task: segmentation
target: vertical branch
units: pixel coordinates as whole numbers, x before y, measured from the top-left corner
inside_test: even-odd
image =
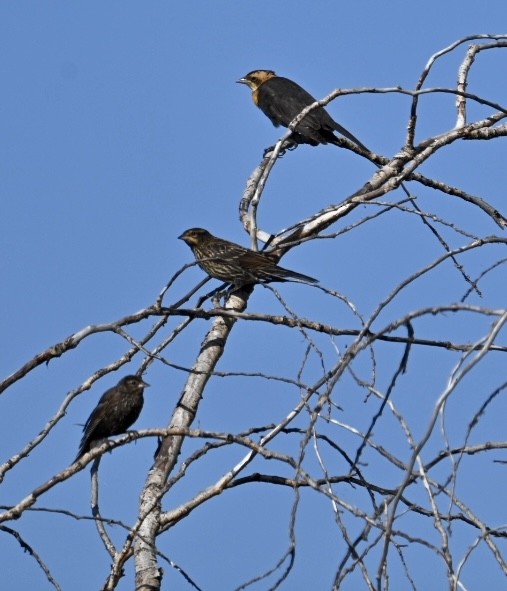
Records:
[[[136,577],[136,591],[147,590],[154,591],[161,588],[162,571],[157,564],[157,551],[155,542],[159,529],[162,497],[166,490],[166,483],[169,475],[175,467],[184,440],[184,436],[168,436],[162,442],[153,466],[148,475],[140,500],[140,513],[147,516],[141,525],[135,545]],[[233,318],[216,317],[201,346],[199,354],[186,383],[170,423],[169,428],[189,428],[194,420],[205,388],[210,376],[223,353],[229,335],[235,322]],[[242,291],[229,297],[225,307],[242,312],[246,306],[248,294]]]
[[[412,472],[422,450],[428,441],[432,433],[438,418],[444,405],[449,397],[467,373],[489,352],[490,348],[501,329],[507,321],[507,310],[495,323],[487,337],[484,339],[480,349],[468,364],[463,366],[460,370],[456,370],[450,378],[448,386],[436,402],[433,413],[426,431],[420,441],[416,446],[408,463],[403,481],[398,488],[391,505],[386,523],[384,544],[383,551],[377,574],[377,583],[379,591],[381,588],[381,582],[387,570],[387,556],[393,533],[393,526],[398,505],[403,494],[412,478]]]
[[[95,523],[100,537],[107,551],[113,560],[114,560],[117,553],[116,549],[105,528],[105,525],[100,513],[99,502],[99,491],[98,470],[100,462],[102,456],[98,456],[93,462],[91,470],[91,481],[92,485],[91,492],[91,502],[92,514],[95,519]]]

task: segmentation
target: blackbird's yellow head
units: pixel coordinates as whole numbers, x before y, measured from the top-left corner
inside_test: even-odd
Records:
[[[271,70],[255,70],[250,72],[242,78],[237,81],[238,83],[245,84],[254,92],[265,82],[271,78],[275,77],[276,73]]]
[[[207,230],[200,228],[192,228],[187,230],[182,234],[178,238],[184,241],[187,245],[192,247],[200,244],[204,241],[208,239],[211,235]]]

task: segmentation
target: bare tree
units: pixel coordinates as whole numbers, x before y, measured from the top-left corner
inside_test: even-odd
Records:
[[[153,389],[174,390],[161,376],[155,383],[149,376],[158,368],[185,378],[178,401],[168,397],[167,415],[156,428],[129,433],[105,442],[59,472],[44,474],[37,486],[2,507],[0,530],[33,558],[52,588],[59,589],[57,566],[45,559],[64,519],[69,530],[88,517],[95,525],[111,566],[102,573],[104,590],[120,589],[127,567],[134,571],[137,590],[161,589],[163,576],[182,577],[174,588],[294,589],[296,573],[315,569],[316,589],[424,589],[430,572],[433,588],[466,589],[473,570],[487,571],[500,582],[507,573],[503,495],[493,491],[503,483],[506,441],[504,431],[506,377],[505,236],[507,220],[488,195],[478,196],[420,171],[423,166],[464,139],[477,155],[490,139],[499,150],[507,133],[507,108],[468,90],[469,78],[484,55],[507,48],[507,36],[478,35],[461,39],[430,57],[413,90],[398,87],[337,90],[299,115],[292,127],[310,110],[342,96],[361,93],[402,95],[410,104],[405,145],[393,158],[371,152],[343,138],[342,146],[375,163],[374,174],[349,196],[271,235],[262,229],[258,209],[291,129],[253,170],[239,205],[241,221],[254,249],[260,239],[277,258],[322,239],[329,276],[340,276],[339,293],[324,279],[316,286],[296,286],[307,300],[294,308],[281,287],[257,286],[278,305],[279,313],[246,311],[253,289],[230,291],[201,303],[203,281],[182,298],[177,286],[191,264],[177,271],[153,305],[110,323],[89,326],[44,350],[1,382],[2,393],[46,364],[57,364],[87,343],[111,334],[123,345],[123,354],[102,366],[62,399],[55,413],[48,407],[47,420],[40,433],[2,461],[0,479],[22,477],[30,455],[49,445],[77,397],[115,370],[145,374]],[[100,460],[105,452],[142,438],[159,438],[154,460],[146,471],[135,518],[118,518],[112,502],[99,496]],[[237,424],[225,430],[207,429],[200,419],[203,401],[225,382],[231,390],[250,390],[263,406],[263,423],[237,412]],[[199,580],[190,564],[195,549],[212,552],[217,528],[208,521],[218,502],[223,526],[235,532],[231,545],[244,547],[244,563],[230,565],[226,553],[213,581]],[[416,140],[425,97],[454,96],[455,114],[447,129],[431,137]],[[91,517],[66,507],[64,486],[93,460]],[[439,88],[425,86],[434,66],[447,55],[461,55],[456,85]],[[43,548],[24,538],[23,523],[38,511],[56,523]],[[249,356],[268,347],[272,358],[281,347],[292,356],[291,367],[245,369]],[[237,329],[248,333],[251,349],[240,353],[238,367],[217,368],[231,349],[231,337]],[[192,517],[201,533],[192,548],[174,550],[178,545],[176,529]],[[361,235],[367,227],[377,238],[354,251],[342,252],[347,237]],[[274,522],[256,523],[258,515],[275,513],[282,490],[284,512]],[[391,291],[381,294],[376,290],[375,266],[380,264]],[[403,255],[409,240],[418,240],[421,257],[407,261]],[[242,505],[245,523],[235,525],[231,498]],[[200,346],[197,354],[182,344],[189,333]],[[346,283],[346,269],[354,269],[362,284]],[[489,169],[502,196],[502,170]],[[188,364],[174,362],[176,350],[185,349]],[[255,547],[269,548],[260,558],[253,558],[252,535]],[[118,492],[110,482],[103,497],[113,498]],[[278,555],[266,539],[277,536]],[[307,520],[306,533],[302,535],[298,524]],[[58,510],[46,500],[58,498]],[[483,116],[469,118],[467,110]]]

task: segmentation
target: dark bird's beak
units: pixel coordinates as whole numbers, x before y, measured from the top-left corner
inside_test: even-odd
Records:
[[[242,78],[238,80],[237,79],[236,83],[247,84],[248,84],[248,80],[247,82],[246,78]]]
[[[143,387],[150,387],[150,384],[141,379],[141,384],[142,382]]]
[[[179,237],[178,235],[178,239],[185,240],[185,238],[186,232],[183,232]]]

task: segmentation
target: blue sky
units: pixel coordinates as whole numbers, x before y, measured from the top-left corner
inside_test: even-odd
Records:
[[[193,256],[178,236],[189,226],[204,226],[217,235],[248,245],[248,239],[238,219],[238,206],[247,180],[266,148],[282,135],[253,105],[247,88],[234,82],[252,69],[269,68],[298,81],[319,99],[335,88],[414,86],[429,56],[463,36],[482,33],[500,34],[507,19],[507,5],[501,0],[480,4],[467,0],[458,4],[390,2],[237,2],[124,2],[4,2],[0,4],[0,73],[3,88],[0,112],[0,252],[3,283],[0,322],[2,341],[1,377],[8,375],[39,352],[85,326],[114,320],[151,304],[170,277]],[[332,242],[306,244],[286,256],[283,265],[319,278],[326,286],[346,294],[366,314],[407,274],[437,257],[441,248],[418,226],[395,214]],[[266,514],[257,502],[261,486],[228,494],[229,508],[195,515],[168,535],[164,550],[208,589],[232,588],[262,570],[287,542],[285,528],[267,528]],[[371,164],[333,146],[313,148],[304,146],[282,158],[271,178],[259,212],[260,227],[272,233],[348,196],[372,175]],[[35,372],[3,394],[0,421],[2,462],[42,428],[66,394],[99,368],[121,356],[126,344],[105,334]],[[290,406],[291,390],[269,384],[242,386],[241,380],[212,380],[198,418],[201,428],[234,431],[280,419]],[[114,374],[77,399],[54,433],[0,489],[0,504],[11,504],[73,460],[80,437],[79,423],[84,421],[102,392],[122,377]],[[458,143],[423,168],[423,172],[482,196],[506,213],[504,193],[505,143],[499,140],[476,147]],[[410,104],[406,97],[361,95],[342,98],[328,106],[332,115],[373,150],[389,156],[403,145]],[[92,525],[77,524],[42,553],[65,590],[98,589],[108,571],[108,556],[96,540]],[[146,440],[121,449],[103,461],[104,512],[132,520],[154,445]],[[290,372],[293,349],[277,342],[267,328],[238,327],[219,370]],[[186,374],[155,365],[146,379],[152,384],[138,428],[166,426]],[[334,569],[332,546],[340,543],[333,523],[324,526],[316,541],[314,513],[303,511],[298,531],[309,558],[323,573],[316,588],[328,588]],[[9,562],[1,577],[5,588],[43,589],[50,588],[30,559],[6,536],[0,536],[0,552]],[[391,312],[458,299],[467,290],[454,269],[432,277]],[[479,59],[468,89],[495,101],[505,101],[505,50]],[[289,303],[304,316],[312,316],[315,296],[325,318],[345,327],[354,321],[349,311],[298,284],[281,288]],[[486,215],[441,197],[437,207],[430,192],[421,194],[422,207],[451,219],[455,210],[461,225],[482,236],[499,232]],[[67,507],[83,515],[89,512],[89,482],[87,469],[42,500],[42,506]],[[429,98],[422,111],[418,139],[445,131],[454,125],[453,98]],[[170,355],[173,363],[190,366],[207,327],[203,321],[182,337]],[[50,527],[66,527],[66,522],[33,515],[18,527],[40,551]],[[222,463],[210,461],[209,472],[179,485],[168,505],[181,501],[221,474]],[[464,50],[443,59],[429,78],[428,86],[452,86]],[[419,388],[438,392],[456,359],[450,355],[429,376],[421,362]],[[485,282],[488,306],[505,306],[505,285],[495,276]],[[482,336],[485,324],[471,320],[466,329],[448,318],[451,334],[466,340]],[[250,302],[251,311],[281,311],[268,291],[257,288]],[[291,498],[277,490],[268,506],[275,516],[289,511]],[[184,274],[171,301],[203,277],[195,267]],[[251,531],[252,546],[230,543],[238,525]],[[167,580],[180,589],[186,589],[180,576],[165,566]],[[302,565],[298,571],[302,590],[315,580]],[[495,388],[495,364],[486,368],[486,390]],[[473,254],[466,261],[473,276],[483,268]],[[311,509],[329,521],[329,509],[324,502]],[[407,404],[406,413],[422,413],[418,405]],[[472,119],[488,112],[472,106]],[[393,350],[381,349],[380,357],[388,361]],[[131,588],[131,570],[120,589]],[[192,554],[196,538],[204,543]]]

